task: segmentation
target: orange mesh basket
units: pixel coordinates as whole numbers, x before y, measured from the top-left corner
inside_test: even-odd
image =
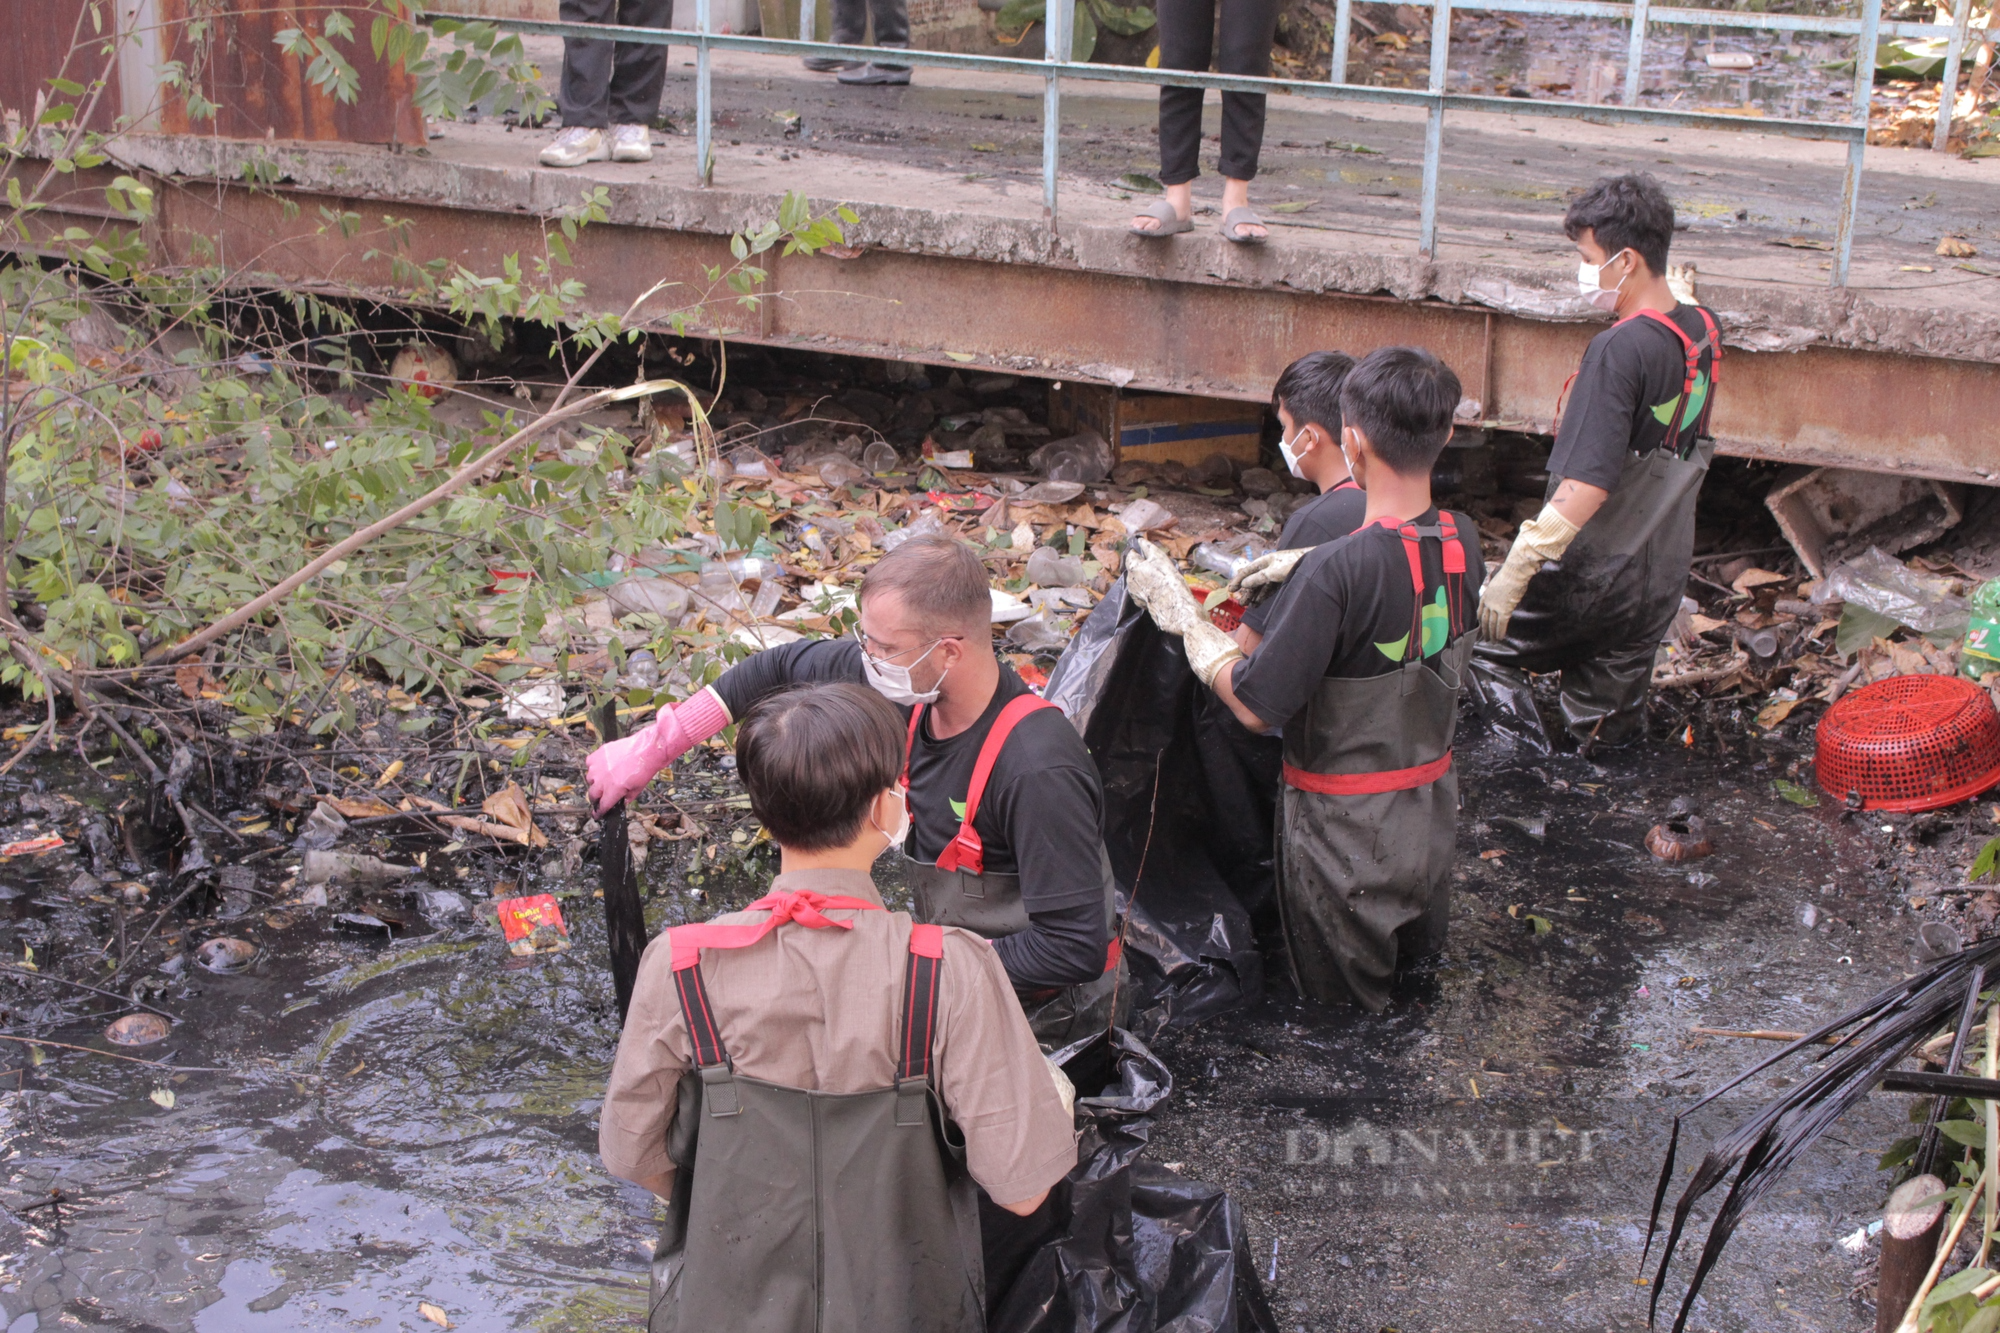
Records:
[[[1881,681],[1850,693],[1829,709],[1817,725],[1815,775],[1820,787],[1844,802],[1858,795],[1864,809],[1911,812],[1940,808],[1979,795],[2000,782],[2000,714],[1983,687],[1953,676],[1905,675]]]

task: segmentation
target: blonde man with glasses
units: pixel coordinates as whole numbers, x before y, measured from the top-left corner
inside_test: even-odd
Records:
[[[1040,1039],[1054,1046],[1109,1022],[1120,966],[1115,927],[1115,887],[1101,833],[1102,794],[1098,772],[1081,738],[1060,711],[1043,701],[995,654],[991,634],[991,599],[984,566],[974,549],[949,537],[925,536],[907,541],[870,568],[859,590],[859,625],[850,638],[801,642],[757,653],[632,737],[600,748],[589,759],[590,794],[600,812],[642,789],[657,772],[774,693],[803,684],[864,682],[900,708],[906,725],[906,783],[913,825],[902,845],[917,921],[969,928],[992,940]]]

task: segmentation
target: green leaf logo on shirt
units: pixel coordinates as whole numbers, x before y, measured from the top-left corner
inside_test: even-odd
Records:
[[[1441,586],[1437,591],[1434,601],[1421,607],[1421,655],[1427,658],[1442,650],[1449,636],[1449,612],[1446,605],[1446,590]]]
[[[966,802],[961,800],[949,800],[948,803],[955,817],[963,821],[965,817],[966,807]]]
[[[1450,624],[1445,589],[1440,586],[1432,603],[1422,605],[1420,616],[1421,637],[1420,641],[1421,655],[1427,658],[1442,650],[1449,638]],[[1390,642],[1376,642],[1372,645],[1392,661],[1401,663],[1409,644],[1410,635],[1406,634],[1397,640]]]
[[[1709,391],[1709,378],[1706,372],[1698,372],[1690,399],[1690,404],[1683,422],[1690,425],[1698,421]],[[1652,413],[1663,426],[1670,426],[1680,402],[1680,395],[1676,394],[1674,398],[1652,408]]]

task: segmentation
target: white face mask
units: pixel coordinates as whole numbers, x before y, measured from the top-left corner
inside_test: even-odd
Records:
[[[889,840],[884,850],[901,847],[905,843],[911,828],[911,817],[909,812],[907,792],[892,788],[899,797],[900,818],[895,830],[884,830],[878,825],[874,825],[871,817],[871,824]]]
[[[910,666],[897,665],[883,661],[868,653],[864,645],[862,652],[865,679],[869,685],[891,702],[901,705],[930,704],[940,696],[943,679],[941,674],[936,685],[927,692],[916,691],[912,682],[912,668],[924,661],[942,640],[937,640]]]
[[[1604,264],[1594,266],[1580,259],[1577,272],[1577,283],[1582,294],[1594,307],[1608,312],[1615,310],[1624,278],[1620,279],[1617,285],[1608,289],[1601,286],[1602,270],[1625,251],[1621,251],[1607,258]]]
[[[1290,439],[1280,436],[1279,449],[1291,475],[1296,478],[1304,479],[1300,457],[1293,452],[1292,441],[1302,434],[1305,428],[1301,427]]]

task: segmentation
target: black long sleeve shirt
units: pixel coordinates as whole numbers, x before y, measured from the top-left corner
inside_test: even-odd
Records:
[[[1019,721],[997,759],[973,822],[984,847],[985,872],[1018,875],[1029,928],[993,941],[1010,978],[1019,990],[1037,990],[1089,981],[1103,973],[1109,938],[1104,901],[1102,846],[1102,790],[1094,762],[1077,731],[1058,710],[1042,708]],[[946,740],[932,739],[927,719],[912,743],[909,761],[911,832],[904,849],[914,859],[933,864],[959,829],[976,756],[1003,707],[1030,688],[1003,663],[999,687],[977,724]],[[762,698],[780,689],[804,683],[865,682],[860,646],[850,639],[799,642],[760,652],[724,672],[713,688],[738,720]]]

